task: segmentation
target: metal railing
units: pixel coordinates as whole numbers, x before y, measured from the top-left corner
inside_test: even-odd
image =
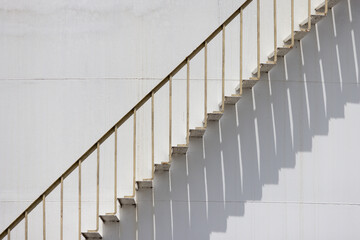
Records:
[[[23,220],[25,220],[25,239],[28,240],[28,218],[30,213],[42,202],[43,220],[43,239],[46,240],[46,198],[54,189],[60,185],[60,239],[63,240],[63,202],[64,180],[76,169],[78,169],[78,234],[79,240],[81,239],[81,210],[82,196],[81,188],[82,184],[81,167],[82,162],[86,160],[89,155],[96,151],[97,152],[96,185],[96,229],[87,232],[97,232],[99,229],[99,197],[100,149],[101,145],[113,134],[115,139],[114,158],[114,212],[106,214],[109,215],[116,215],[117,209],[117,129],[131,117],[133,117],[133,193],[130,197],[135,197],[136,171],[136,112],[149,100],[151,100],[151,121],[152,175],[151,180],[154,176],[154,104],[155,94],[167,83],[169,83],[169,156],[167,163],[171,163],[172,147],[172,78],[186,65],[186,144],[189,144],[189,120],[190,114],[189,110],[190,106],[190,62],[200,51],[204,49],[204,126],[206,129],[207,123],[207,95],[208,70],[207,65],[208,55],[208,44],[222,31],[222,100],[221,111],[224,112],[225,98],[225,30],[227,25],[240,15],[240,74],[239,78],[240,86],[239,95],[242,95],[243,77],[243,10],[254,0],[247,0],[197,47],[160,82],[147,94],[125,115],[101,137],[54,182],[13,221],[0,235],[0,240],[6,236],[10,240],[11,231]],[[256,10],[257,16],[257,76],[250,79],[254,80],[259,80],[261,76],[260,51],[260,0],[256,0],[257,4]],[[267,63],[277,63],[277,16],[276,12],[277,6],[276,0],[273,0],[274,12],[273,16],[274,24],[274,60]],[[286,46],[290,48],[294,46],[294,0],[291,0],[291,44]],[[311,0],[308,0],[308,26],[307,31],[311,30]],[[327,0],[325,0],[325,8],[324,12],[318,14],[326,15],[328,10]]]

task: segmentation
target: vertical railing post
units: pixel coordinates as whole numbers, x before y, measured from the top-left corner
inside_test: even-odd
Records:
[[[43,209],[43,240],[46,240],[46,217],[45,206],[46,208],[45,203],[45,193],[42,197]]]
[[[136,189],[135,190],[136,178],[136,108],[134,108],[133,113],[133,192],[132,196],[127,196],[131,198],[134,197],[135,197],[135,193]]]
[[[172,156],[171,158],[172,152],[172,77],[170,74],[169,79],[169,163],[171,162]]]
[[[225,95],[225,24],[223,24],[222,27],[222,100],[221,109],[222,113],[224,111]]]
[[[310,31],[311,29],[311,0],[308,0],[308,22],[307,31]]]
[[[324,12],[319,12],[317,13],[325,16],[326,16],[328,12],[328,0],[325,0]]]
[[[293,47],[295,42],[294,37],[294,0],[291,0],[291,43],[292,44],[288,45],[283,46],[287,48],[291,48]]]
[[[205,41],[204,46],[204,126],[206,129],[207,125],[207,41]]]
[[[260,0],[257,0],[257,69],[258,69],[257,74],[257,78],[259,81],[261,72],[260,67],[260,30],[261,32],[260,25]]]
[[[78,165],[78,239],[81,240],[81,160],[79,160]]]
[[[28,240],[28,213],[29,212],[25,211],[25,240]]]
[[[240,76],[239,91],[239,95],[242,95],[242,90],[243,80],[242,75],[243,77],[243,9],[241,6],[240,11]]]
[[[61,176],[61,180],[59,181],[61,181],[60,192],[60,240],[63,240],[63,180],[64,180],[63,176]]]
[[[189,58],[187,58],[187,78],[186,101],[187,120],[186,123],[186,133],[187,131],[186,138],[186,145],[190,144],[189,143],[189,117],[190,99],[190,71]]]
[[[133,197],[135,197],[135,190],[136,174],[136,108],[134,108],[134,128],[133,132],[134,136],[133,137]]]
[[[257,0],[257,75],[256,77],[252,77],[249,79],[254,80],[260,80],[261,75],[260,62],[260,0]]]
[[[155,153],[154,147],[155,143],[154,134],[154,93],[152,90],[151,105],[151,142],[152,148],[151,152],[152,166],[151,165],[152,171],[152,175],[151,179],[154,179],[154,151]]]
[[[111,213],[107,213],[107,215],[116,215],[117,211],[117,126],[115,126],[114,129],[114,211]]]
[[[97,146],[97,191],[96,208],[96,231],[100,230],[99,229],[99,185],[100,169],[100,162],[99,164],[100,158],[100,144],[98,141]]]
[[[7,240],[10,240],[10,228],[8,228],[7,231]]]
[[[274,21],[274,59],[273,61],[276,65],[277,61],[277,1],[275,0],[273,2],[274,6],[272,7],[274,8],[273,12],[274,16],[273,15]]]

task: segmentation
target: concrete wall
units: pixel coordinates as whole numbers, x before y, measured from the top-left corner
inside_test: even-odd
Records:
[[[138,194],[137,225],[135,208],[122,208],[120,212],[122,223],[103,227],[104,239],[134,239],[137,230],[139,239],[201,239],[231,239],[240,237],[258,239],[337,239],[341,237],[355,238],[360,235],[355,226],[358,216],[359,197],[356,154],[357,120],[360,113],[358,82],[358,53],[357,43],[360,19],[356,15],[360,6],[355,0],[343,1],[300,43],[278,65],[269,75],[263,77],[253,91],[246,92],[236,107],[229,107],[219,124],[210,124],[203,140],[191,141],[188,157],[175,159],[170,172],[156,175],[154,193],[145,191]],[[2,16],[10,26],[1,28],[4,32],[2,38],[7,47],[3,56],[4,78],[1,82],[1,164],[0,225],[2,230],[104,132],[225,18],[241,4],[215,1],[207,4],[203,2],[190,3],[154,2],[144,9],[144,4],[131,2],[127,7],[111,5],[101,6],[85,4],[73,15],[69,14],[78,6],[57,4],[55,9],[42,7],[34,13],[33,5],[19,4],[34,15],[22,24],[40,26],[41,31],[23,27],[11,28],[12,24],[23,18],[17,6],[4,2]],[[119,136],[126,139],[119,142],[119,196],[131,193],[132,121],[119,128]],[[83,167],[83,230],[95,228],[95,155],[91,155]],[[112,137],[101,148],[101,213],[112,211],[113,143]],[[167,117],[167,88],[156,95],[156,162],[165,161],[167,151]],[[77,173],[65,180],[65,238],[75,238],[77,229]],[[138,169],[138,179],[149,175],[149,103],[139,112],[138,135],[144,142],[138,142],[138,165],[146,166]],[[174,144],[184,142],[185,126],[184,70],[174,81]],[[200,126],[202,119],[202,57],[191,62],[192,90],[191,127]],[[221,57],[220,39],[214,39],[214,46],[209,46],[210,110],[215,109],[220,99],[219,86]],[[238,25],[227,27],[227,93],[238,83]],[[48,198],[47,226],[48,238],[59,238],[59,189]],[[80,22],[89,32],[82,33],[72,21],[58,22],[59,28],[46,27],[62,10],[69,19],[88,16]],[[39,239],[42,230],[38,223],[41,218],[41,207],[30,214],[30,239]],[[246,37],[247,74],[255,67],[254,38]],[[245,32],[254,31],[254,6],[245,17],[248,22]],[[271,22],[264,20],[262,39],[272,39]],[[288,34],[285,21],[280,21],[279,40]],[[270,40],[262,46],[262,59],[271,51],[272,44]],[[23,223],[12,233],[15,239],[23,237]],[[173,21],[166,26],[159,25],[163,18]],[[34,42],[38,43],[43,55],[37,55]],[[90,20],[97,17],[103,21],[96,21],[97,29]],[[107,14],[102,15],[91,12],[100,9]],[[120,21],[124,25],[103,27]],[[23,29],[23,34],[14,33],[15,29]],[[56,30],[59,36],[49,40]],[[22,44],[27,51],[18,50]],[[93,47],[101,42],[102,48]],[[133,27],[136,22],[143,27]],[[115,12],[127,12],[130,16]],[[51,54],[58,48],[59,54]],[[261,15],[271,20],[270,15]]]

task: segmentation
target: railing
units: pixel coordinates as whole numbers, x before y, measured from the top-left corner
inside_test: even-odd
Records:
[[[207,55],[207,45],[222,31],[222,98],[221,111],[224,112],[225,98],[225,30],[227,25],[240,15],[240,77],[239,75],[240,86],[239,95],[242,95],[243,85],[243,10],[254,0],[247,0],[228,18],[214,31],[192,52],[178,65],[125,115],[112,127],[76,161],[53,183],[22,213],[0,234],[0,240],[6,236],[10,240],[11,230],[15,228],[22,220],[25,220],[25,239],[28,240],[28,217],[32,210],[42,202],[43,214],[43,239],[46,240],[46,221],[45,217],[46,205],[46,198],[54,189],[60,185],[60,239],[63,240],[63,198],[64,180],[76,169],[78,169],[78,234],[79,240],[81,239],[81,185],[81,164],[91,154],[96,150],[97,152],[97,182],[96,205],[96,229],[87,232],[97,232],[99,229],[99,177],[100,147],[113,133],[115,138],[114,161],[114,212],[106,214],[114,216],[117,212],[117,131],[120,126],[133,116],[134,125],[133,130],[133,193],[131,197],[135,197],[136,171],[136,113],[147,101],[151,99],[151,144],[152,152],[151,156],[152,162],[152,180],[154,176],[154,102],[155,94],[167,83],[169,83],[169,156],[168,163],[171,162],[172,148],[172,79],[185,65],[187,74],[186,85],[186,144],[189,144],[189,115],[190,99],[189,95],[190,87],[190,62],[200,51],[204,49],[204,126],[206,129],[207,123]],[[260,51],[260,0],[257,0],[257,72],[256,77],[249,78],[253,80],[259,80],[261,76]],[[273,20],[274,20],[274,60],[266,63],[276,64],[277,60],[277,16],[276,12],[277,6],[276,0],[273,0],[274,8]],[[283,46],[291,49],[294,45],[294,0],[291,0],[291,44]],[[311,27],[311,0],[308,0],[308,28],[300,31],[310,31]],[[328,10],[328,0],[325,0],[325,8],[324,12],[318,14],[326,15]]]

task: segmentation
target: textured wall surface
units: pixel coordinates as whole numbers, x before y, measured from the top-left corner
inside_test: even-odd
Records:
[[[344,0],[331,11],[326,19],[319,23],[268,75],[264,75],[252,91],[246,91],[237,106],[226,108],[224,116],[219,123],[210,124],[203,140],[192,140],[187,158],[175,157],[170,173],[156,174],[154,192],[149,190],[138,193],[137,224],[135,208],[121,208],[120,213],[123,222],[103,227],[104,239],[135,239],[136,231],[139,239],[219,239],[321,239],[358,238],[360,233],[356,225],[359,220],[360,193],[355,184],[359,183],[357,153],[358,120],[360,116],[359,63],[360,18],[356,13],[360,11],[360,4],[354,0]],[[27,4],[21,1],[1,1],[0,24],[1,57],[0,106],[1,115],[0,158],[2,166],[0,173],[0,229],[2,230],[103,133],[233,11],[239,6],[240,2],[202,1],[177,3],[169,1],[132,1],[119,3],[108,1],[101,4],[89,1],[74,4],[69,2]],[[119,196],[131,193],[132,125],[132,120],[119,130]],[[91,155],[83,168],[83,230],[95,228],[95,155]],[[113,154],[113,137],[101,147],[101,213],[110,212],[112,208]],[[149,119],[149,103],[139,113],[137,150],[139,162],[138,178],[148,177],[150,168]],[[191,127],[200,126],[203,113],[203,60],[201,55],[191,63],[192,88]],[[167,141],[167,88],[156,95],[156,163],[166,160]],[[209,110],[215,109],[220,99],[221,51],[221,38],[214,40],[214,46],[209,46],[209,96]],[[65,180],[65,239],[75,238],[77,231],[77,173]],[[226,58],[227,94],[237,85],[239,60],[238,25],[227,27],[227,51]],[[183,142],[185,129],[185,70],[174,81],[174,144]],[[49,240],[59,238],[59,189],[48,198],[47,227]],[[262,50],[262,59],[272,50],[271,12],[263,15],[262,36],[266,41]],[[41,218],[41,208],[36,208],[29,218],[30,239],[40,239],[42,230],[38,223]],[[246,50],[248,73],[255,67],[254,39],[249,36],[244,41],[249,44]],[[286,19],[280,22],[279,43],[289,33]],[[256,26],[252,8],[246,16],[248,31]],[[299,20],[304,18],[306,5],[297,0],[298,8]],[[21,239],[24,231],[22,222],[13,233],[14,239]]]

